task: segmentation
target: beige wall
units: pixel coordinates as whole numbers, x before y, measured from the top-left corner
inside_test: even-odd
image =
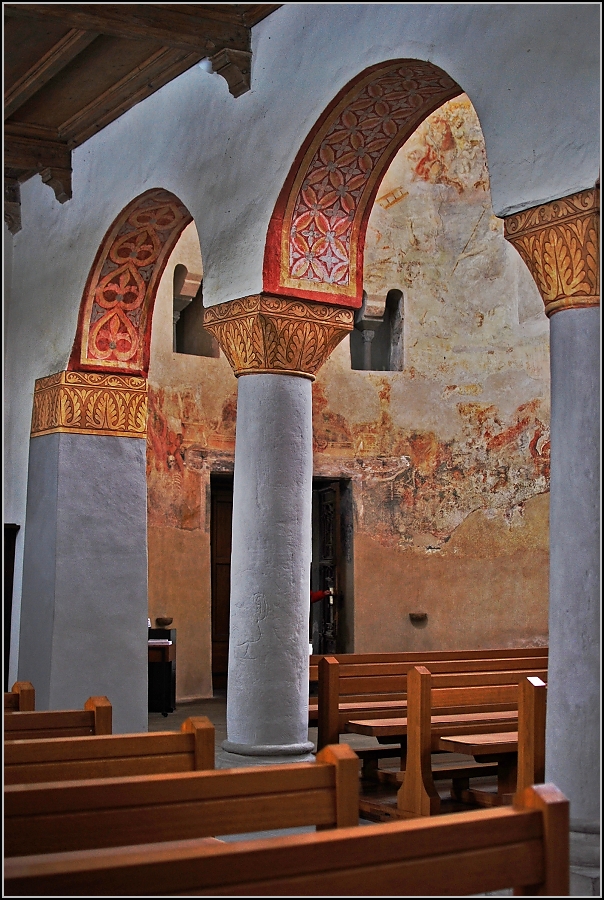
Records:
[[[370,373],[351,370],[348,339],[338,347],[313,384],[315,475],[351,479],[354,527],[352,589],[347,597],[347,619],[357,651],[543,644],[547,639],[549,440],[549,330],[537,288],[516,253],[503,238],[503,224],[492,213],[482,132],[472,106],[464,95],[434,113],[399,152],[380,187],[368,227],[365,257],[365,285],[372,312],[378,312],[390,287],[403,290],[405,311],[403,371]],[[178,698],[211,695],[209,493],[209,472],[232,470],[237,383],[224,357],[213,359],[172,354],[171,290],[174,266],[182,262],[195,272],[201,264],[194,225],[190,225],[172,255],[158,292],[152,336],[148,454],[149,537],[149,616],[172,615],[178,632]],[[427,612],[427,622],[419,626],[410,623],[408,612]]]

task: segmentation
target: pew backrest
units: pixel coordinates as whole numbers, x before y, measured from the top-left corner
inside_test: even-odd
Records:
[[[513,888],[516,895],[568,896],[569,892],[569,803],[555,785],[543,784],[527,788],[515,801],[515,806],[475,810],[434,817],[240,842],[208,844],[201,841],[174,841],[161,845],[61,853],[4,860],[5,890],[9,896],[168,896],[172,895],[247,896],[465,896]]]
[[[35,690],[31,682],[26,681],[18,682],[13,683],[11,692],[4,692],[4,712],[31,711],[35,710]]]
[[[333,828],[359,824],[359,758],[346,744],[323,748],[314,761],[208,771],[34,784],[6,785],[4,789],[4,838],[5,856],[138,844],[313,825],[319,828]]]
[[[548,657],[548,646],[529,648],[499,648],[468,650],[445,650],[355,653],[331,654],[312,654],[309,658],[309,679],[311,683],[318,681],[318,663],[326,656],[334,658],[342,665],[407,663],[411,666],[437,664],[443,663],[448,664],[456,661],[461,663],[474,662],[478,664],[484,660],[493,660],[524,659],[532,657]]]
[[[405,663],[342,665],[333,657],[324,657],[319,664],[319,678],[317,704],[318,747],[337,742],[351,719],[383,718],[390,716],[406,716],[407,702],[407,674],[415,666]],[[441,664],[433,663],[432,667],[440,669],[432,675],[432,702],[434,715],[473,712],[490,712],[510,710],[517,707],[518,682],[527,675],[545,678],[547,673],[547,658],[535,656],[521,659],[509,658],[510,665],[478,671],[457,670],[443,672]]]
[[[189,717],[181,726],[180,732],[152,732],[136,734],[96,735],[77,737],[33,739],[6,742],[4,750],[4,784],[18,784],[156,774],[213,769],[215,760],[215,729],[208,717]]]
[[[414,815],[432,815],[440,811],[440,798],[433,781],[431,755],[434,749],[442,748],[446,740],[434,744],[439,731],[432,718],[435,691],[432,687],[433,677],[425,666],[413,667],[408,677],[407,738],[407,754],[403,784],[398,793],[397,806],[401,812]],[[517,791],[521,792],[530,785],[543,782],[545,771],[545,731],[546,685],[539,677],[525,676],[518,682],[516,703],[518,708],[517,727],[518,767]],[[488,737],[479,725],[468,737]]]
[[[57,710],[9,712],[4,715],[4,741],[38,738],[112,734],[112,705],[106,696],[88,698],[82,710]]]

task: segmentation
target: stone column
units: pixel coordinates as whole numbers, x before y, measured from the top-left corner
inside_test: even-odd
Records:
[[[571,827],[571,894],[586,896],[599,894],[600,744],[600,635],[599,436],[600,407],[599,388],[600,317],[599,310],[599,187],[506,218],[505,234],[524,259],[540,290],[550,322],[551,393],[550,574],[548,688],[546,742],[546,780],[555,783],[570,799]]]
[[[262,295],[256,295],[206,309],[203,325],[214,334],[239,379],[234,481],[231,581],[231,606],[227,706],[227,738],[222,747],[231,753],[276,758],[305,757],[314,747],[308,740],[308,660],[310,597],[312,464],[312,382],[316,372],[353,326],[353,311],[340,307]]]
[[[66,371],[37,380],[35,387],[29,460],[18,678],[31,681],[36,689],[36,707],[41,709],[82,708],[88,696],[107,695],[113,706],[113,732],[120,733],[147,731],[147,627],[146,438],[147,386],[146,378],[113,374]]]

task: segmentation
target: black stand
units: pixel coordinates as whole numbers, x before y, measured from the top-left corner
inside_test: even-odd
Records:
[[[176,629],[154,628],[148,628],[148,639],[167,639],[172,641],[172,646],[157,646],[149,645],[148,680],[148,712],[160,712],[167,717],[168,713],[175,711],[176,705]]]

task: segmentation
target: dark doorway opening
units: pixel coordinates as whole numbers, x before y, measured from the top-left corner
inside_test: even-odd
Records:
[[[222,476],[211,476],[211,629],[212,659],[212,682],[214,690],[224,691],[227,683],[230,600],[230,582],[233,493],[233,475]]]
[[[348,480],[317,478],[313,480],[312,499],[312,557],[310,577],[310,592],[326,591],[331,588],[333,593],[311,603],[309,627],[309,641],[313,647],[313,653],[341,653],[350,651],[353,647],[351,595],[352,573],[352,512],[351,485]],[[221,691],[227,688],[230,600],[230,578],[233,495],[233,475],[212,475],[211,480],[211,502],[212,674],[213,689]]]
[[[350,582],[349,564],[352,559],[350,543],[352,532],[350,525],[350,482],[338,479],[317,479],[313,479],[312,531],[311,592],[332,591],[328,595],[311,603],[309,640],[314,654],[347,652],[352,645],[351,627],[352,619],[348,586]]]
[[[9,671],[13,590],[15,551],[17,535],[20,529],[19,524],[9,523],[4,523],[4,530],[4,619],[3,623],[4,631],[4,692],[9,691],[8,680]]]

